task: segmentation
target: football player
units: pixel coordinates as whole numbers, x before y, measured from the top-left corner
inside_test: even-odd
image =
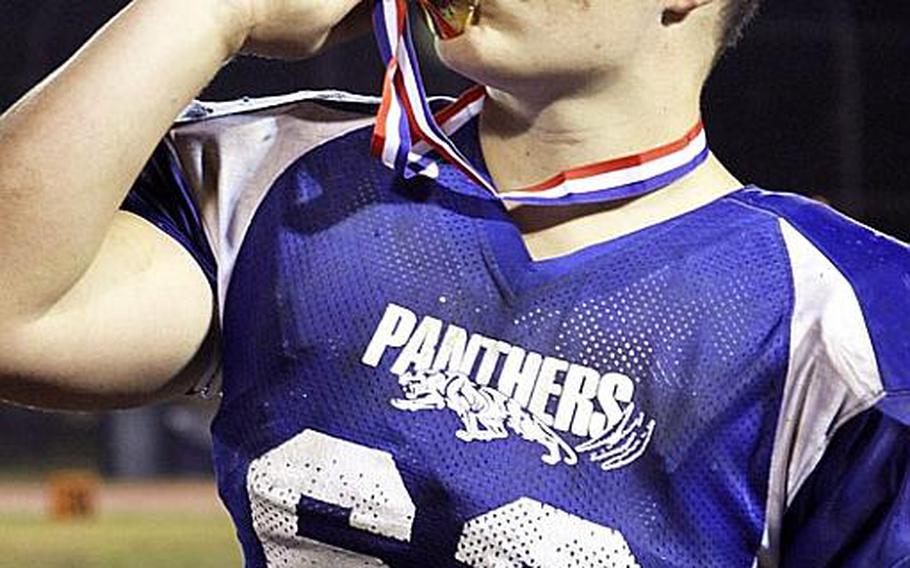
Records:
[[[537,567],[652,566],[901,566],[910,559],[910,441],[910,334],[910,253],[908,246],[797,195],[769,192],[739,181],[710,153],[699,110],[701,89],[720,53],[735,40],[758,0],[493,0],[423,3],[438,34],[441,60],[479,85],[455,101],[424,101],[400,1],[376,2],[375,26],[388,71],[383,99],[320,91],[220,104],[190,103],[225,61],[241,50],[272,56],[308,57],[356,30],[371,5],[352,0],[135,0],[67,63],[2,116],[0,164],[0,396],[17,403],[63,408],[131,406],[187,392],[221,396],[213,447],[221,495],[235,522],[248,566]]]

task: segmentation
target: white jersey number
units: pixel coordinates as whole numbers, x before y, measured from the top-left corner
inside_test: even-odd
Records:
[[[386,566],[381,560],[299,536],[297,506],[302,496],[350,510],[349,523],[352,528],[409,543],[416,511],[392,456],[388,453],[336,438],[311,430],[307,430],[250,463],[247,486],[251,502],[253,528],[262,543],[269,566],[355,568]],[[639,567],[625,539],[620,533],[529,498],[523,498],[468,521],[463,529],[454,558],[472,568],[530,568]]]
[[[458,560],[473,568],[627,568],[639,566],[623,536],[618,532],[529,498],[523,498],[468,521],[465,525],[456,555]]]
[[[355,568],[370,566],[385,566],[380,560],[334,547],[298,535],[298,522],[297,506],[302,496],[351,510],[349,521],[351,527],[402,541],[409,541],[416,507],[408,494],[391,454],[342,440],[311,430],[307,430],[250,463],[246,487],[250,496],[253,528],[262,543],[268,566]]]

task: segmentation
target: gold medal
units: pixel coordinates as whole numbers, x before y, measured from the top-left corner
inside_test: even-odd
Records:
[[[475,23],[479,13],[478,8],[481,0],[418,0],[426,15],[435,34],[442,39],[450,39],[462,35],[470,24]]]

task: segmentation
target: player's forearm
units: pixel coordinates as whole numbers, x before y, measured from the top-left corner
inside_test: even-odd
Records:
[[[178,114],[211,79],[244,38],[244,19],[230,7],[230,0],[137,0],[107,25],[65,65],[28,94],[0,118],[0,259],[0,317],[39,315],[67,291],[87,269],[103,241],[117,208],[154,148]]]

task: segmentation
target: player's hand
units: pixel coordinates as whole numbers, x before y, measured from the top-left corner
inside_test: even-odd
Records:
[[[361,0],[220,0],[226,3],[235,15],[235,21],[241,21],[242,35],[234,42],[241,52],[286,59],[303,59],[314,55],[327,46],[356,36],[369,31],[371,3]]]

